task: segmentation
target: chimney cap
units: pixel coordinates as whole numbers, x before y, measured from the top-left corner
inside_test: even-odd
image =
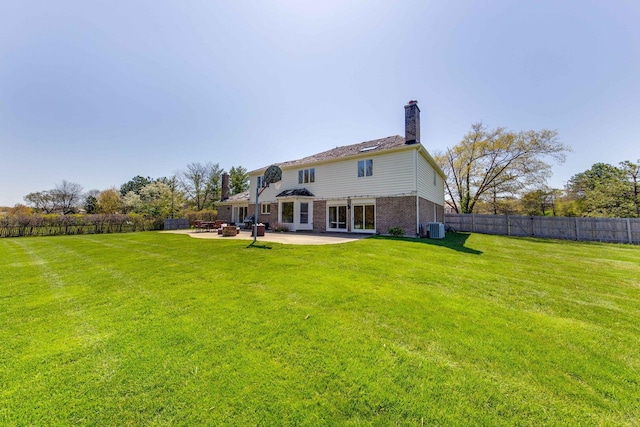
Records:
[[[418,103],[418,101],[416,100],[411,100],[409,101],[408,101],[407,105],[413,105]]]

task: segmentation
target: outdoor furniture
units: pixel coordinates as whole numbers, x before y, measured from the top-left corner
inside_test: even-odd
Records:
[[[203,227],[204,228],[208,231],[215,229],[215,222],[207,221],[202,223]]]
[[[222,220],[208,221],[199,220],[195,220],[193,223],[196,230],[197,231],[204,230],[206,231],[217,230],[222,226],[227,224]]]
[[[228,225],[221,227],[222,232],[222,236],[225,237],[236,236],[239,232],[239,228],[235,226]]]
[[[251,232],[251,236],[254,236],[256,228],[257,228],[257,236],[264,236],[265,234],[265,225],[263,224],[257,224],[257,227],[253,227]]]

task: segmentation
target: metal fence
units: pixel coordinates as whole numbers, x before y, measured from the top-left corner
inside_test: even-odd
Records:
[[[500,215],[458,214],[445,214],[445,220],[447,225],[458,231],[514,236],[523,236],[584,241],[594,241],[618,243],[640,244],[640,218],[594,218],[572,217],[552,217]]]

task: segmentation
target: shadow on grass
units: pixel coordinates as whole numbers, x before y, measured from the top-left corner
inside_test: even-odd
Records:
[[[476,250],[465,246],[466,242],[470,235],[470,233],[452,232],[446,234],[445,239],[414,238],[399,237],[377,236],[371,238],[379,239],[394,240],[415,243],[423,244],[448,248],[460,252],[475,255],[479,255],[483,253],[482,251]]]
[[[247,248],[266,249],[272,249],[272,247],[265,245],[260,245],[251,243],[251,244],[248,245]]]

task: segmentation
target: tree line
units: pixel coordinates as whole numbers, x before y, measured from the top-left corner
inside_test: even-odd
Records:
[[[547,185],[552,169],[551,160],[562,164],[572,148],[560,142],[557,131],[545,129],[514,132],[502,127],[491,129],[480,123],[476,123],[457,145],[436,154],[434,158],[446,175],[445,186],[445,197],[447,206],[452,212],[464,214],[477,213],[603,217],[640,217],[640,198],[638,184],[640,173],[640,161],[623,161],[616,166],[604,163],[596,163],[589,169],[573,176],[562,189],[552,188]]]
[[[169,177],[150,178],[138,175],[120,186],[101,190],[90,190],[85,192],[82,185],[64,180],[52,189],[29,193],[24,198],[26,205],[17,205],[8,212],[14,214],[25,214],[32,213],[69,215],[81,212],[88,214],[139,214],[153,218],[175,218],[190,212],[195,213],[215,210],[215,202],[220,200],[222,192],[222,175],[226,172],[216,163],[205,163],[195,162],[189,164],[182,170]],[[230,194],[241,193],[249,188],[249,178],[247,169],[241,166],[234,166],[228,171]]]
[[[640,173],[640,161],[623,161],[616,166],[604,163],[596,163],[589,169],[572,176],[563,189],[551,188],[547,184],[552,172],[551,162],[563,163],[571,148],[560,141],[557,131],[546,129],[513,132],[501,127],[490,129],[482,123],[475,123],[459,143],[433,156],[445,174],[445,196],[447,207],[454,213],[478,213],[608,217],[640,217],[640,198],[638,184]],[[216,163],[203,163],[195,162],[170,177],[154,178],[137,176],[117,188],[84,192],[80,184],[63,181],[52,189],[27,194],[23,199],[34,212],[70,214],[82,211],[91,214],[137,213],[156,218],[173,218],[188,213],[215,213],[215,202],[221,198],[223,169]],[[240,165],[229,170],[231,195],[246,191],[249,185],[247,170]],[[20,210],[26,206],[17,206],[10,211]]]

